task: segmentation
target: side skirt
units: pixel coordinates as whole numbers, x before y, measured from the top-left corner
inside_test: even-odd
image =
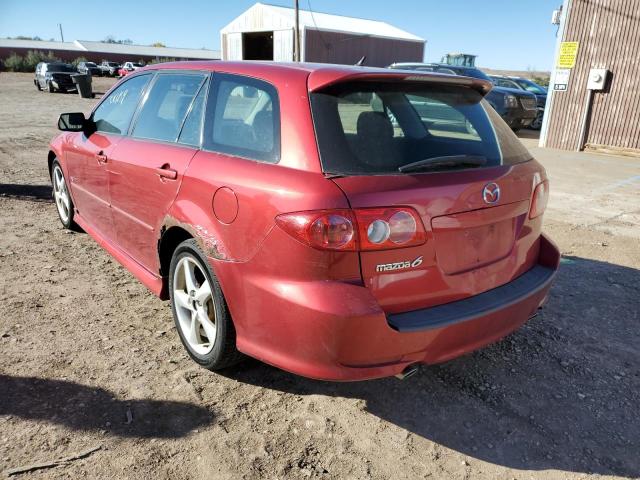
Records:
[[[164,283],[162,277],[154,274],[142,266],[138,263],[126,253],[100,235],[100,233],[89,225],[83,217],[76,211],[74,221],[87,233],[103,248],[123,266],[129,271],[144,285],[155,295],[163,299],[167,299],[168,295],[164,288]]]

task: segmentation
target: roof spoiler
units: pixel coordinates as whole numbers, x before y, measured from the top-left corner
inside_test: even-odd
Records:
[[[426,83],[443,85],[444,84],[465,86],[474,89],[484,96],[490,91],[493,86],[491,82],[478,78],[428,72],[404,71],[385,71],[381,69],[380,71],[358,72],[350,69],[346,69],[342,72],[334,69],[328,70],[319,69],[310,73],[308,80],[308,88],[310,92],[315,92],[336,84],[348,82],[361,81],[396,82],[401,82],[405,81],[417,83],[422,82]]]

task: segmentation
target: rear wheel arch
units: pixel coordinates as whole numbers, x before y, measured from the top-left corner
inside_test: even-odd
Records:
[[[175,250],[183,241],[194,238],[192,234],[187,230],[179,226],[174,226],[170,227],[163,227],[160,238],[158,242],[158,253],[159,259],[160,273],[165,279],[169,274],[171,259]]]

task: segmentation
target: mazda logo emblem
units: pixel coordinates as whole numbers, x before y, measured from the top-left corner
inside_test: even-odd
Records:
[[[483,189],[482,195],[485,203],[490,204],[494,204],[498,202],[500,198],[500,192],[501,194],[500,187],[495,183],[488,183]]]

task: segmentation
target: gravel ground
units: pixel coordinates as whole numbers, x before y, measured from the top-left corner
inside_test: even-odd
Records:
[[[505,340],[476,353],[442,365],[426,367],[408,381],[388,379],[358,383],[337,384],[303,379],[251,360],[220,375],[199,368],[187,358],[175,332],[168,303],[158,300],[86,235],[63,231],[52,203],[46,165],[47,144],[55,131],[56,116],[63,111],[88,111],[94,102],[71,94],[37,93],[28,74],[0,74],[0,78],[0,312],[0,470],[55,460],[100,447],[85,457],[21,476],[25,478],[348,478],[573,479],[590,477],[637,478],[640,474],[640,358],[637,345],[640,303],[640,245],[636,236],[570,222],[571,205],[552,203],[545,228],[563,250],[562,267],[548,304],[539,316]],[[94,88],[103,92],[113,80],[95,79]]]

